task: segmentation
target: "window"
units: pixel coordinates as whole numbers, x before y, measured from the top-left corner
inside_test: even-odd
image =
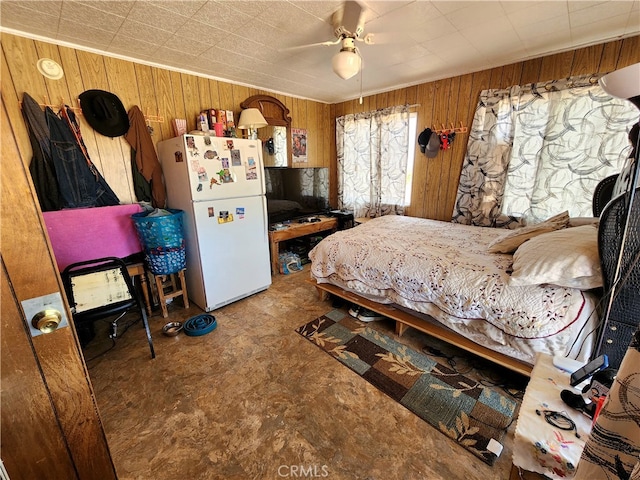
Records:
[[[453,220],[459,223],[483,226],[514,227],[527,223],[536,223],[565,210],[573,217],[591,216],[593,191],[600,180],[621,170],[630,151],[627,132],[637,120],[637,110],[628,102],[610,97],[599,87],[595,74],[562,80],[517,86],[501,90],[486,90],[482,92],[475,113],[460,179]]]
[[[412,128],[408,106],[401,106],[341,117],[336,120],[336,134],[338,165],[338,207],[353,211],[355,217],[374,217],[389,214],[403,214],[406,198],[409,157],[414,156],[410,145],[416,131],[416,119],[414,115]]]
[[[533,102],[524,97],[515,119],[515,131],[505,186],[502,212],[509,215],[540,221],[567,209],[572,217],[591,216],[593,191],[600,180],[621,170],[630,151],[625,128],[629,121],[628,111],[634,107],[627,102],[618,102],[605,108],[603,104],[610,98],[597,84],[575,89],[552,91]]]

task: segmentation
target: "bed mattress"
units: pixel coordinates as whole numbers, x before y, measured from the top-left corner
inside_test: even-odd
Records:
[[[587,359],[593,348],[586,338],[597,324],[596,296],[590,292],[550,285],[509,286],[509,276],[513,255],[488,253],[488,245],[499,236],[504,235],[504,230],[401,216],[384,216],[365,223],[355,228],[337,232],[321,241],[310,253],[312,277],[319,283],[331,283],[381,303],[391,303],[428,315],[475,342],[533,365],[537,352],[562,355],[569,354],[572,358]]]

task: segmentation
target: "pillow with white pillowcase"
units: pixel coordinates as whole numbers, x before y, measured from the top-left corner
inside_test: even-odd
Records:
[[[594,225],[585,225],[576,227],[562,229],[540,235],[525,241],[515,252],[513,258],[513,269],[509,284],[516,286],[550,284],[571,288],[575,288],[584,290],[601,287],[603,283],[598,252],[597,229]]]
[[[567,227],[570,219],[568,211],[565,211],[537,224],[530,225],[513,230],[493,241],[489,246],[488,251],[491,253],[512,253],[522,244],[535,236]]]

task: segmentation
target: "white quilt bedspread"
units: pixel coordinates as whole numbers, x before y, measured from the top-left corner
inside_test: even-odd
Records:
[[[402,216],[386,216],[374,219],[355,228],[338,232],[326,238],[311,251],[309,256],[312,261],[311,274],[318,282],[334,283],[386,303],[395,303],[432,315],[440,321],[449,317],[459,319],[486,320],[504,334],[533,342],[565,330],[565,337],[575,336],[577,332],[572,324],[578,320],[582,323],[594,307],[594,299],[580,290],[547,285],[537,286],[508,286],[508,273],[513,259],[512,255],[487,253],[487,247],[491,241],[504,234],[504,230],[471,226]],[[434,305],[440,312],[434,311]],[[505,341],[493,338],[501,343]]]

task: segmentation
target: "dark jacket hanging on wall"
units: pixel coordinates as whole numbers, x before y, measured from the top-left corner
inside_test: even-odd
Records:
[[[59,189],[54,165],[51,156],[49,131],[44,113],[36,101],[25,92],[22,103],[22,111],[28,130],[33,153],[29,168],[40,205],[42,211],[49,211],[60,210],[63,206],[63,201]]]
[[[88,169],[92,173],[96,189],[95,206],[105,206],[118,205],[120,202],[117,196],[110,187],[90,159],[89,154],[82,137],[79,124],[73,111],[66,105],[60,110],[59,115],[64,121],[75,139],[76,145],[83,156]]]
[[[67,121],[57,116],[48,106],[45,112],[50,133],[51,143],[51,153],[61,194],[64,200],[64,208],[73,208],[118,205],[119,201],[117,197],[109,187],[95,167],[91,168],[90,162],[85,155]]]
[[[151,184],[152,202],[153,206],[159,208],[164,208],[166,200],[166,192],[162,176],[162,169],[157,157],[152,138],[148,131],[144,116],[138,106],[133,106],[128,113],[130,123],[130,127],[128,131],[125,135],[125,139],[135,151],[135,161],[138,172],[140,172],[146,181]],[[143,193],[136,191],[137,195]]]
[[[74,138],[64,121],[57,116],[50,107],[46,107],[45,112],[51,140],[51,152],[61,193],[65,208],[71,208],[90,207],[95,205],[96,193],[96,183],[93,175],[87,167],[84,157],[76,143]]]
[[[32,97],[24,92],[23,99],[23,113],[28,129],[34,155],[29,168],[42,211],[59,210],[63,208],[72,208],[117,205],[121,202],[92,163],[83,142],[75,115],[66,105],[60,111],[62,118],[47,106],[44,112]]]

